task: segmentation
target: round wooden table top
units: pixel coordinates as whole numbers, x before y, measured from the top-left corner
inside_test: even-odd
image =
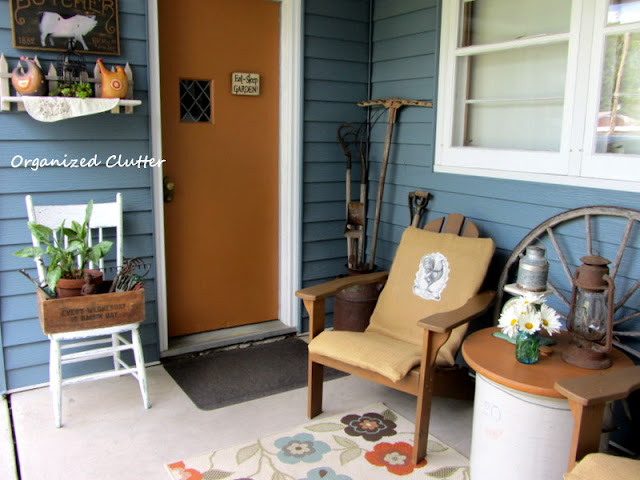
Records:
[[[507,387],[523,392],[548,397],[565,398],[553,388],[556,381],[564,378],[588,375],[603,371],[580,368],[566,363],[562,358],[562,351],[569,345],[569,334],[565,331],[555,334],[551,338],[557,342],[551,346],[552,352],[548,357],[540,355],[538,363],[530,365],[524,364],[516,360],[515,353],[515,345],[503,339],[494,337],[493,333],[500,331],[497,327],[491,327],[474,332],[464,342],[462,348],[463,357],[470,367],[478,373],[491,380]],[[613,348],[609,355],[612,361],[612,366],[608,370],[633,366],[633,361],[617,348]]]

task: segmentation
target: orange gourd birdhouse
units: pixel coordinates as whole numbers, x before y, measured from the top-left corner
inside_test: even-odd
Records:
[[[44,74],[37,63],[27,57],[20,57],[20,61],[11,73],[11,82],[16,92],[21,95],[30,96],[40,96],[46,94],[47,87]],[[21,62],[24,61],[27,65],[27,70],[25,72]]]
[[[124,70],[121,66],[116,66],[116,71],[112,72],[104,66],[102,59],[98,59],[97,64],[101,74],[101,98],[125,98],[127,93],[129,84],[127,76]]]

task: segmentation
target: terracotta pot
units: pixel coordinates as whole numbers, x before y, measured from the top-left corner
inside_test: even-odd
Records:
[[[103,274],[104,273],[99,270],[95,269],[85,269],[85,272],[90,272],[93,279],[93,283],[97,286],[101,284],[103,280]]]
[[[56,285],[56,298],[64,298],[76,296],[80,296],[82,287],[85,283],[84,278],[78,279],[67,279],[61,278]],[[97,287],[102,281],[103,275],[102,271],[91,269],[85,269],[85,272],[89,271],[94,279],[94,283]]]
[[[64,298],[76,296],[80,296],[81,289],[84,284],[84,279],[67,279],[61,278],[58,282],[55,288],[57,298]]]

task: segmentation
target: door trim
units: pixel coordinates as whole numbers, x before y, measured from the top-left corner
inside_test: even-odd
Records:
[[[299,328],[300,306],[293,293],[300,286],[301,270],[301,163],[302,130],[303,0],[280,0],[280,63],[279,170],[279,319],[288,326]],[[159,352],[168,350],[168,328],[165,247],[164,236],[163,171],[161,167],[153,169],[152,182],[156,275],[156,301],[158,318]],[[149,60],[148,68],[149,80],[149,103],[151,138],[151,150],[153,158],[162,158],[161,106],[157,0],[147,0]]]

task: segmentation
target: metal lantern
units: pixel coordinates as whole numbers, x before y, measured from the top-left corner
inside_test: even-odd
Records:
[[[562,357],[566,362],[579,367],[591,369],[605,369],[611,365],[611,361],[607,354],[611,351],[612,345],[613,316],[614,310],[614,285],[609,273],[608,265],[610,261],[600,256],[592,255],[580,258],[583,263],[577,270],[574,277],[570,309],[567,319],[567,328],[571,337],[570,347],[563,352]]]

